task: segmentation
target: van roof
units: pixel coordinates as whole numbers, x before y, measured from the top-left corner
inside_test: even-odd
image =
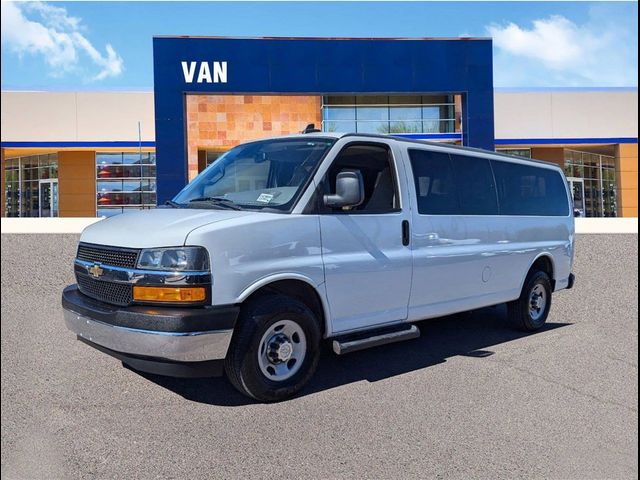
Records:
[[[552,166],[562,170],[558,164],[551,162],[523,157],[519,157],[498,152],[471,147],[444,143],[425,140],[408,138],[398,136],[383,134],[358,133],[322,132],[312,132],[312,133],[289,135],[292,136],[298,136],[307,138],[312,137],[329,137],[338,139],[348,137],[357,137],[374,138],[392,140],[403,143],[409,143],[413,144],[443,148],[459,151],[465,151],[483,154],[489,154],[495,157],[500,157],[510,161],[517,161],[530,162],[536,164],[540,164],[548,166]]]

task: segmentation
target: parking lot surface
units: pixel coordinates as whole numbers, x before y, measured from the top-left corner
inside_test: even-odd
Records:
[[[234,391],[225,378],[184,380],[137,374],[113,359],[81,343],[64,327],[60,304],[61,289],[74,281],[71,266],[78,237],[74,235],[2,235],[1,337],[2,355],[2,478],[238,478],[606,478],[638,478],[638,273],[638,235],[580,235],[577,241],[576,288],[555,294],[548,327],[536,334],[524,334],[512,328],[502,307],[420,323],[421,339],[338,357],[325,350],[316,376],[300,396],[282,404],[256,404]]]

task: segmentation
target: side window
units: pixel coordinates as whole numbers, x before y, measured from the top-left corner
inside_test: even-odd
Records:
[[[418,212],[422,214],[444,215],[460,213],[456,186],[454,180],[451,162],[449,154],[424,150],[410,149],[409,154],[416,188]]]
[[[461,214],[466,215],[499,215],[499,210],[493,176],[489,160],[477,157],[473,157],[461,155],[451,155],[459,198]]]
[[[564,180],[557,170],[526,165],[492,160],[491,164],[495,175],[501,214],[506,215],[537,216],[565,216],[569,214],[568,200]]]
[[[335,193],[336,178],[339,172],[346,169],[359,170],[363,177],[365,194],[365,198],[363,203],[348,212],[355,213],[389,213],[399,210],[399,205],[396,180],[394,171],[392,167],[390,151],[386,146],[370,144],[355,144],[346,147],[334,160],[325,177],[322,184],[323,193],[331,194]],[[336,211],[322,206],[321,211],[325,213]]]

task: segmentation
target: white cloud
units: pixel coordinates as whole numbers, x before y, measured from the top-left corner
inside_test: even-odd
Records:
[[[557,15],[533,21],[530,28],[511,23],[490,25],[485,29],[494,40],[495,52],[494,59],[495,85],[501,86],[637,86],[637,36],[626,28],[624,22],[614,21],[603,14],[602,10],[591,9],[590,20],[580,26],[563,16]]]
[[[57,76],[71,72],[85,75],[85,69],[81,65],[84,59],[90,60],[91,64],[89,75],[90,80],[99,80],[120,75],[124,69],[123,61],[110,44],[106,44],[103,54],[83,34],[84,28],[80,18],[70,16],[66,9],[43,2],[30,2],[18,3],[1,1],[1,34],[2,44],[18,55],[40,55],[51,70],[52,75]]]

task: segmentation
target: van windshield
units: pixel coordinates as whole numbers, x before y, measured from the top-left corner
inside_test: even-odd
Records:
[[[172,205],[181,207],[235,209],[266,209],[289,210],[292,206],[320,162],[334,143],[336,139],[324,138],[290,138],[258,141],[237,146],[224,154],[202,172],[173,199]]]

